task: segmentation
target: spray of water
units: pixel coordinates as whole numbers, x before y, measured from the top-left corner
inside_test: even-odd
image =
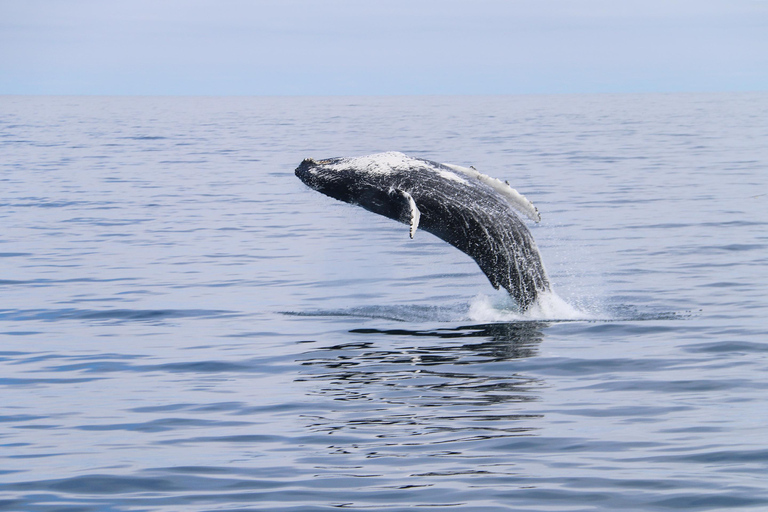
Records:
[[[505,292],[492,296],[482,294],[477,296],[470,302],[468,316],[470,320],[480,322],[509,322],[532,321],[566,321],[589,320],[595,319],[594,313],[574,307],[552,290],[540,294],[535,303],[530,306],[525,312],[520,312],[513,300]]]

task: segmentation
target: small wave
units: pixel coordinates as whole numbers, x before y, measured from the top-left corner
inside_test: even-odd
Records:
[[[161,136],[153,136],[146,135],[142,136],[134,136],[122,137],[123,139],[130,140],[163,140],[167,139],[167,137]]]
[[[209,310],[189,309],[185,310],[165,309],[123,309],[101,310],[69,309],[21,310],[0,309],[0,321],[15,321],[36,320],[47,321],[72,320],[152,321],[173,318],[202,317],[231,316],[238,313],[233,311],[223,310]]]
[[[297,311],[284,311],[279,313],[291,316],[314,317],[345,317],[379,319],[401,322],[446,322],[466,320],[466,305],[445,306],[403,305],[379,306],[373,305],[331,310]]]

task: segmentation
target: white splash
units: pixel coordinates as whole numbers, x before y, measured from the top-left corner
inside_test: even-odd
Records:
[[[548,291],[540,295],[535,303],[524,313],[518,311],[514,302],[508,294],[500,292],[497,296],[492,297],[482,294],[475,297],[470,304],[468,315],[470,320],[480,322],[544,321],[568,321],[593,319],[592,315],[576,308],[566,302],[553,291]]]
[[[442,164],[448,167],[462,173],[470,177],[477,179],[486,185],[492,188],[506,199],[511,206],[528,217],[535,222],[539,222],[541,218],[540,214],[534,204],[523,195],[506,183],[496,178],[484,174],[474,169],[451,164]]]

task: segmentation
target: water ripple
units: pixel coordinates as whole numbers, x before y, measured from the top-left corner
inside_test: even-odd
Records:
[[[191,309],[182,310],[166,309],[149,309],[145,310],[131,309],[93,310],[68,308],[70,309],[20,310],[0,309],[0,321],[33,321],[86,320],[150,321],[174,318],[200,317],[204,318],[208,317],[231,316],[237,314],[237,312],[225,310],[213,310]]]
[[[361,511],[564,512],[768,510],[765,394],[768,380],[765,184],[768,94],[329,98],[154,98],[0,97],[0,165],[2,333],[0,510],[32,512],[222,511],[318,512],[336,509]],[[472,260],[424,232],[411,241],[401,225],[307,191],[292,173],[305,156],[362,154],[394,149],[433,160],[469,165],[509,182],[536,202],[545,220],[531,227],[559,297],[575,307],[524,318],[494,290]]]

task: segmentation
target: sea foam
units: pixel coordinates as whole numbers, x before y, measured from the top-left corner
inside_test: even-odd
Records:
[[[478,295],[470,302],[468,314],[470,320],[481,322],[549,321],[563,321],[590,320],[594,318],[592,314],[577,308],[568,303],[552,290],[540,294],[538,298],[526,312],[520,312],[513,300],[508,294],[500,292],[498,295],[490,296],[483,294]]]

